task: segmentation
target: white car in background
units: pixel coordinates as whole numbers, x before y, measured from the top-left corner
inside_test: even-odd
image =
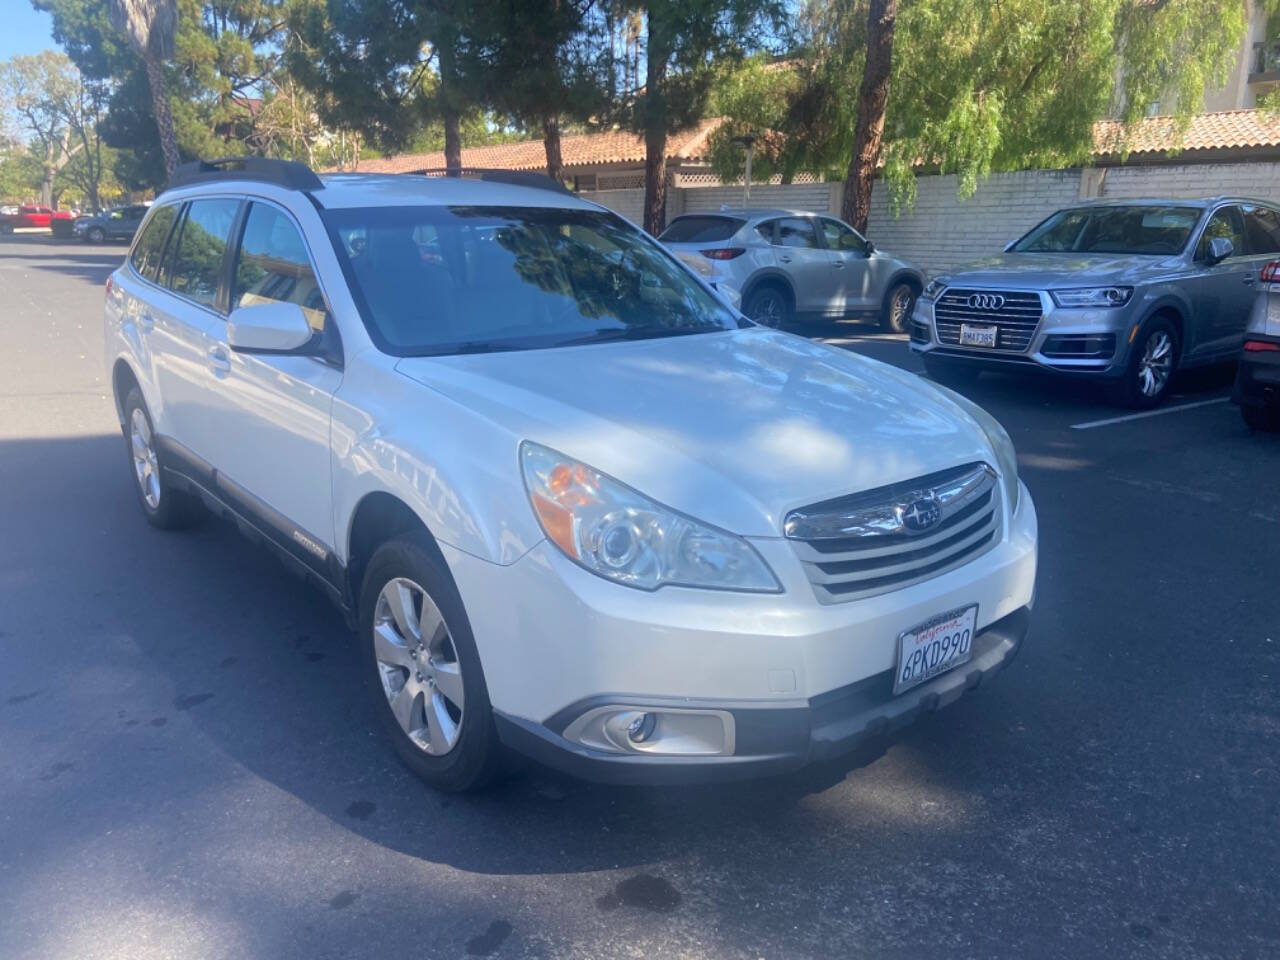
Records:
[[[236,165],[190,165],[152,207],[126,262],[109,277],[105,311],[106,359],[140,509],[155,527],[183,527],[212,506],[325,589],[358,632],[365,682],[400,757],[431,785],[460,791],[486,782],[507,747],[584,777],[638,783],[748,776],[796,768],[895,727],[974,688],[1014,657],[1027,630],[1037,567],[1037,518],[1004,430],[969,401],[896,368],[751,323],[717,299],[659,244],[611,213],[536,177],[506,174],[479,179],[315,174],[298,164],[242,158]]]

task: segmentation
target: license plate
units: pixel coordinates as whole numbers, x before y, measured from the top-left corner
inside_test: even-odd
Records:
[[[893,694],[898,694],[970,660],[978,607],[974,604],[936,617],[899,635]]]
[[[982,326],[966,324],[962,324],[960,332],[960,345],[995,348],[997,344],[998,326]]]

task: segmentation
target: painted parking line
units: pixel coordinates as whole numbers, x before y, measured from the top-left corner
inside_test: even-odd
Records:
[[[1071,425],[1071,429],[1078,430],[1090,429],[1142,419],[1174,413],[1184,410],[1227,402],[1231,399],[1228,395],[1214,399],[1165,407],[1160,409]]]

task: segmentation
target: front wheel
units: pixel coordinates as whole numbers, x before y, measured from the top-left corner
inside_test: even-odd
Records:
[[[106,238],[105,231],[100,227],[92,227],[87,232],[87,239],[94,244],[100,244],[105,242]]]
[[[463,605],[454,582],[428,543],[411,536],[386,542],[370,559],[360,596],[360,629],[367,682],[377,710],[401,760],[429,785],[446,792],[474,791],[490,782],[499,772],[501,753],[480,659]]]
[[[909,284],[904,282],[897,284],[888,292],[882,305],[881,326],[885,331],[900,334],[907,331],[916,298],[915,289]]]
[[[1166,398],[1177,368],[1179,347],[1176,329],[1169,320],[1158,317],[1146,324],[1144,329],[1140,331],[1131,351],[1130,358],[1123,378],[1112,387],[1112,399],[1119,405],[1142,409],[1155,407]]]

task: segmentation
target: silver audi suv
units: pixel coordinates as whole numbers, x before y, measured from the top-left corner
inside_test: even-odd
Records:
[[[1003,253],[933,277],[918,300],[911,324],[911,349],[921,354],[930,377],[953,384],[974,379],[982,369],[1038,368],[1066,375],[1104,378],[1117,402],[1140,407],[1157,405],[1166,395],[1176,370],[1231,359],[1240,351],[1261,265],[1280,254],[1280,208],[1257,199],[1219,197],[1197,200],[1098,201],[1058,211],[1008,246]]]
[[[736,290],[741,296],[741,310],[754,321],[773,328],[787,324],[799,314],[822,317],[878,320],[888,331],[905,332],[916,299],[923,287],[923,273],[911,264],[877,248],[846,223],[831,216],[784,209],[745,209],[683,215],[674,219],[658,239],[716,287]]]

